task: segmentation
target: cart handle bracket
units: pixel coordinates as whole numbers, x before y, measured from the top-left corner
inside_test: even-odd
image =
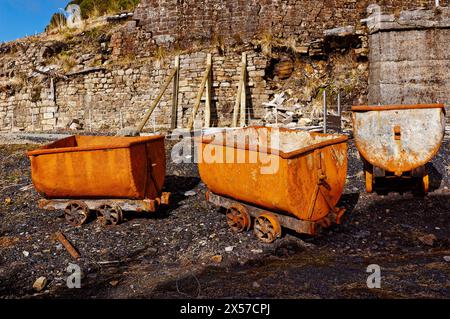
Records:
[[[394,136],[395,140],[401,140],[401,129],[400,125],[396,125],[394,128]]]

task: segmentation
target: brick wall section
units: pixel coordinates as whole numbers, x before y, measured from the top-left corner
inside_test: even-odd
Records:
[[[366,14],[366,9],[369,4],[375,3],[380,4],[385,12],[397,11],[404,9],[434,6],[435,0],[386,0],[382,1],[364,0],[235,0],[207,0],[203,1],[193,0],[142,0],[135,13],[134,18],[138,20],[138,26],[143,30],[150,33],[157,42],[169,42],[176,41],[184,43],[197,40],[205,41],[220,35],[229,40],[238,37],[247,41],[268,32],[279,38],[285,38],[294,37],[299,44],[306,43],[322,37],[324,30],[347,25],[356,25]]]

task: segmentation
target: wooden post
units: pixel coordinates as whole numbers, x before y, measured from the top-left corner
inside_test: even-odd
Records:
[[[124,128],[123,117],[122,111],[120,108],[119,113],[120,129],[123,129]]]
[[[325,89],[323,92],[323,133],[326,133],[327,131],[327,94]]]
[[[237,127],[238,118],[239,112],[240,102],[241,100],[243,83],[241,79],[240,80],[238,86],[238,92],[237,92],[235,104],[233,112],[233,116],[232,125],[233,127]]]
[[[246,118],[247,96],[246,88],[245,84],[247,71],[247,53],[243,52],[242,54],[241,69],[241,76],[239,81],[238,92],[236,98],[236,102],[234,106],[233,115],[233,127],[238,127],[238,118],[240,113],[240,125],[244,127]],[[240,105],[240,111],[238,110]]]
[[[212,71],[211,73],[212,67],[212,55],[208,53],[207,58],[207,64],[210,68],[210,71],[207,79],[206,86],[206,94],[205,99],[206,97],[205,104],[205,127],[208,128],[210,127],[211,117],[211,99],[212,79]]]
[[[55,95],[56,90],[54,81],[53,77],[51,78],[50,79],[50,94],[49,98],[55,103],[56,103],[56,93]]]
[[[241,103],[240,112],[240,126],[243,127],[246,125],[246,118],[247,112],[246,108],[247,104],[246,105],[247,98],[246,91],[246,87],[247,59],[247,54],[244,52],[242,55],[242,71],[241,69],[242,75],[242,85],[241,98],[240,105]]]
[[[278,126],[278,109],[276,105],[274,108],[275,110],[274,114],[275,112],[275,120],[277,128]]]
[[[90,108],[88,112],[89,122],[89,131],[92,131],[92,112]]]
[[[175,75],[177,71],[175,68],[170,74],[159,93],[157,97],[153,102],[151,105],[149,110],[145,114],[143,119],[138,126],[137,129],[138,132],[141,132],[144,127],[158,104]]]
[[[337,98],[338,115],[339,116],[341,116],[341,96],[339,91]]]
[[[205,72],[202,80],[200,86],[194,107],[190,119],[188,123],[188,130],[192,130],[197,112],[204,92],[207,80],[208,80],[209,74],[211,70],[211,65],[207,65],[207,68]]]
[[[55,234],[57,239],[66,249],[69,253],[74,259],[78,259],[81,257],[79,252],[77,250],[67,239],[63,233],[59,232],[58,232],[56,233]]]
[[[29,111],[31,111],[31,115],[32,129],[33,133],[35,130],[35,116],[32,109]]]
[[[156,133],[156,118],[154,115],[152,118],[153,132],[154,133]]]
[[[173,88],[173,93],[172,110],[171,127],[171,131],[177,128],[178,105],[179,84],[180,68],[180,57],[176,55],[175,60],[175,65],[176,73],[174,77]]]

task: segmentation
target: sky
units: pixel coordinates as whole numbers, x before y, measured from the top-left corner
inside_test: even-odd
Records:
[[[0,0],[0,43],[13,40],[37,33],[43,32],[45,28],[48,24],[53,14],[66,6],[69,0]]]

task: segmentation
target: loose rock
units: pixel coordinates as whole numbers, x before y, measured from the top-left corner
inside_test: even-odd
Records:
[[[429,234],[424,236],[418,237],[418,240],[424,244],[429,246],[433,246],[435,241],[437,240],[437,237],[433,234]]]
[[[196,192],[191,190],[192,191],[188,191],[184,193],[184,196],[188,197],[193,196],[195,196],[197,193]]]
[[[216,255],[211,258],[213,262],[217,263],[221,263],[223,259],[224,258],[220,255]]]
[[[38,292],[42,291],[45,287],[47,283],[47,281],[46,277],[40,277],[34,282],[33,286],[33,290],[34,289]]]

